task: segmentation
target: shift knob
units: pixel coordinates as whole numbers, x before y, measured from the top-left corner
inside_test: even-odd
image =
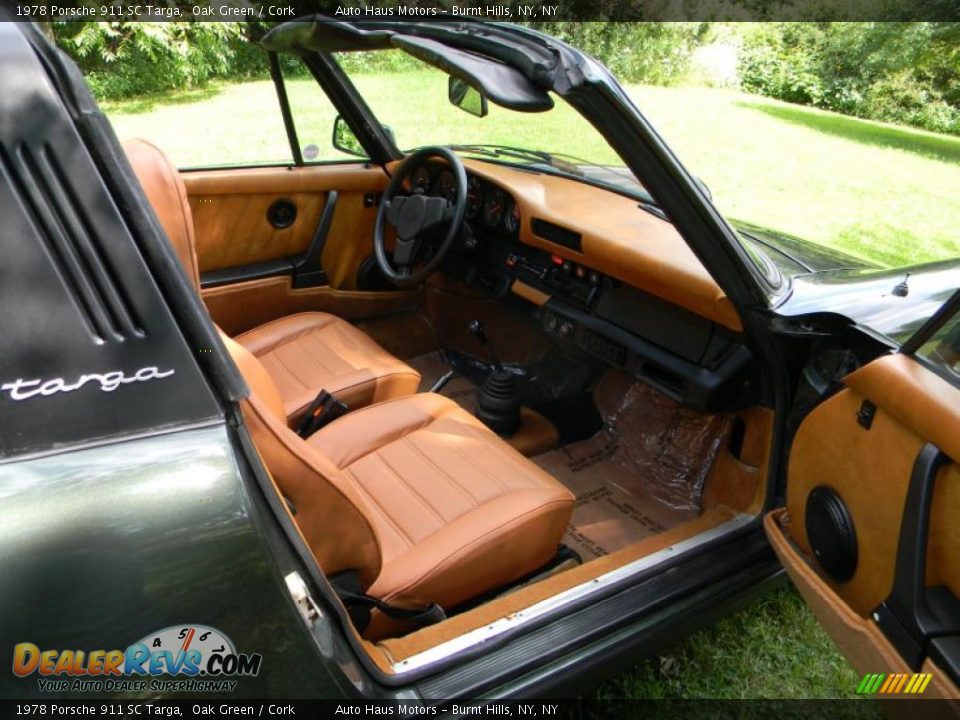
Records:
[[[470,334],[477,338],[480,343],[485,346],[488,342],[483,325],[480,320],[475,319],[468,322],[468,330]]]

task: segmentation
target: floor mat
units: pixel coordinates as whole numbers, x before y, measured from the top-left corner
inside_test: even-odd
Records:
[[[563,542],[579,553],[585,562],[609,553],[699,516],[703,483],[722,444],[728,436],[731,424],[727,416],[706,414],[686,408],[646,385],[635,382],[626,386],[614,401],[598,402],[605,421],[604,428],[590,439],[569,444],[531,459],[572,491],[576,497],[574,513]]]
[[[729,417],[689,409],[649,386],[618,371],[605,374],[592,394],[603,427],[589,439],[577,441],[530,458],[573,492],[576,498],[572,520],[563,541],[586,561],[604,555],[699,516],[703,484],[720,448],[728,439],[732,424]],[[408,361],[422,376],[420,391],[427,391],[449,368],[439,352],[431,352]],[[476,384],[457,374],[439,392],[472,412],[475,408]]]

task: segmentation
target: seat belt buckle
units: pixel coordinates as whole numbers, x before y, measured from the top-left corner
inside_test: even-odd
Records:
[[[326,425],[345,414],[349,411],[349,407],[323,388],[308,408],[297,431],[298,435],[305,439]]]

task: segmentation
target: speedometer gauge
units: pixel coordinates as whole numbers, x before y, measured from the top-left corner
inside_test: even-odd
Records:
[[[477,217],[483,205],[483,194],[480,180],[474,176],[470,176],[468,180],[468,189],[466,209],[466,218],[471,220]]]
[[[419,194],[426,194],[430,187],[430,183],[431,179],[429,170],[424,166],[419,166],[413,173],[411,177],[411,188],[414,193]]]
[[[483,211],[483,220],[486,225],[491,228],[499,225],[504,216],[506,208],[506,196],[504,192],[498,188],[494,188],[489,193],[484,204]]]
[[[439,176],[434,188],[434,195],[442,197],[452,203],[456,200],[457,189],[455,177],[452,172],[448,170],[444,170]]]

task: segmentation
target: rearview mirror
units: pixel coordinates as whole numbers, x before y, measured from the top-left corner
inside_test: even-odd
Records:
[[[488,112],[487,98],[478,90],[459,78],[451,76],[448,83],[448,98],[451,104],[477,117],[485,117]]]
[[[334,148],[347,154],[359,157],[367,157],[367,153],[343,117],[338,115],[335,120],[333,128],[332,143]]]

